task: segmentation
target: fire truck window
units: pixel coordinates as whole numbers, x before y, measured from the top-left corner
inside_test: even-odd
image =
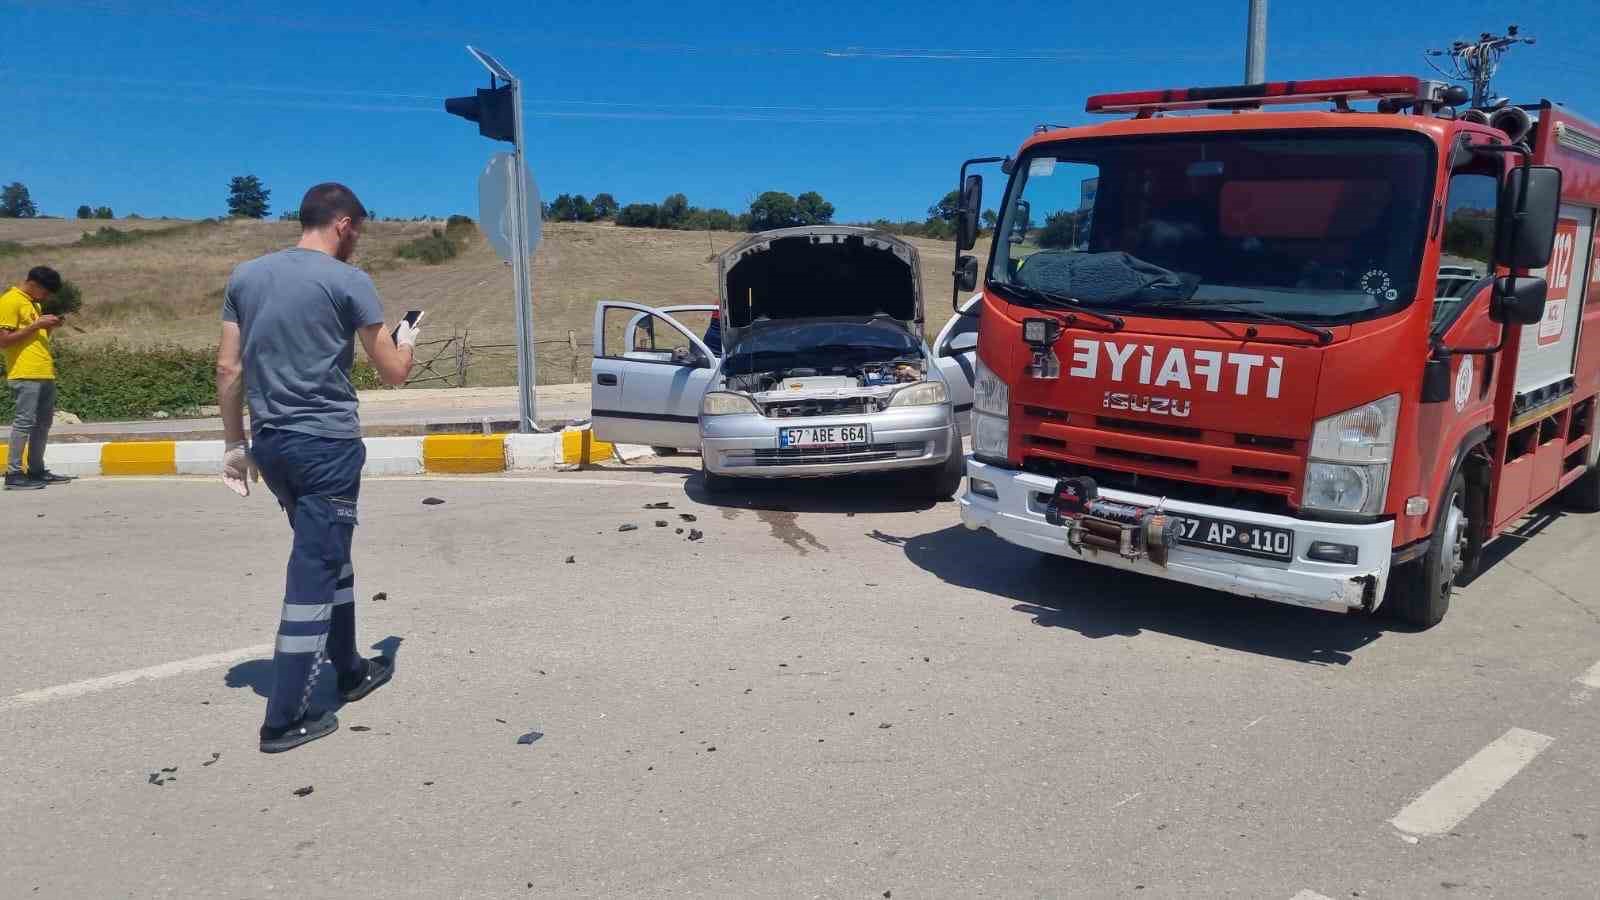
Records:
[[[1498,180],[1494,175],[1480,172],[1458,172],[1452,175],[1448,186],[1439,269],[1437,275],[1432,322],[1433,334],[1441,334],[1462,313],[1473,298],[1467,294],[1472,285],[1487,275],[1493,241]]]

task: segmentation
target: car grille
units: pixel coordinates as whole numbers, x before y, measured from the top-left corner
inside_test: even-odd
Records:
[[[731,466],[794,466],[885,461],[905,457],[919,457],[927,450],[924,442],[902,442],[885,444],[874,444],[852,447],[770,448],[745,451],[729,451],[724,454],[725,463]]]
[[[881,404],[875,399],[868,397],[856,397],[852,398],[827,398],[779,401],[768,403],[762,406],[762,414],[771,418],[787,418],[838,415],[870,414],[881,411]]]

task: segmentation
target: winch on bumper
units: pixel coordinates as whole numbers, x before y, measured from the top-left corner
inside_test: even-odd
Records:
[[[968,489],[959,499],[963,524],[970,529],[987,529],[1008,542],[1049,553],[1241,595],[1329,611],[1372,610],[1382,599],[1390,565],[1393,523],[1352,524],[1324,522],[1167,499],[1121,490],[1094,488],[967,459]],[[1218,526],[1224,539],[1248,532],[1233,551],[1197,545],[1196,523]],[[1324,557],[1339,557],[1337,562],[1312,557],[1314,547]]]

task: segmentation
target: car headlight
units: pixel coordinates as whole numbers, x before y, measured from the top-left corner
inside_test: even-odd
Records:
[[[754,402],[744,395],[730,392],[707,392],[703,398],[701,411],[702,415],[710,416],[744,414],[750,414],[759,412]]]
[[[975,364],[974,381],[974,399],[972,419],[973,456],[983,461],[1003,465],[1008,464],[1009,448],[1009,387],[978,358]]]
[[[1400,397],[1396,394],[1320,420],[1315,424],[1302,495],[1302,504],[1305,508],[1346,513],[1375,514],[1382,512],[1396,437]]]
[[[974,411],[994,416],[1009,417],[1009,387],[989,369],[980,357],[975,362],[974,387]]]
[[[934,405],[948,402],[948,393],[945,383],[937,381],[926,381],[902,388],[893,395],[888,405],[894,407]]]

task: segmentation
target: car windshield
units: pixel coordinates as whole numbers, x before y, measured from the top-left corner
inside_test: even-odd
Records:
[[[733,349],[724,364],[724,370],[730,372],[767,369],[799,364],[822,366],[843,366],[920,354],[920,343],[899,324],[856,319],[814,321],[789,324],[757,324]]]
[[[1017,162],[991,263],[988,283],[1019,303],[1074,302],[1089,307],[1206,318],[1281,316],[1307,322],[1351,321],[1393,312],[1414,300],[1432,192],[1433,146],[1419,134],[1365,131],[1261,132],[1080,140],[1039,145]]]

